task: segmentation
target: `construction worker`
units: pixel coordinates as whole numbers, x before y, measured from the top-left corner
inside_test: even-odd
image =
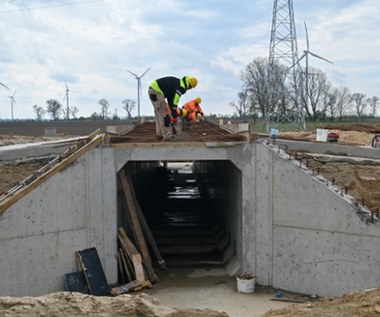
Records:
[[[182,109],[182,113],[181,114],[183,126],[183,130],[188,130],[190,127],[190,122],[202,118],[204,114],[202,109],[200,105],[201,101],[201,97],[194,98],[196,99],[191,100],[183,105],[181,109]]]
[[[198,82],[197,78],[189,76],[185,76],[181,78],[170,76],[166,77],[163,77],[153,81],[150,85],[148,92],[149,97],[154,108],[156,120],[156,136],[160,139],[165,139],[172,135],[176,134],[176,127],[178,115],[177,110],[180,98],[188,90],[196,87]]]

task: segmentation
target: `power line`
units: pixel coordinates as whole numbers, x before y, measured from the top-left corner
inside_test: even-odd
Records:
[[[102,2],[105,0],[86,0],[88,1],[73,2],[58,4],[51,5],[45,6],[36,7],[26,8],[22,8],[11,10],[0,11],[0,14],[5,13],[11,13],[23,11],[29,11],[41,9],[46,9],[60,7],[77,5],[94,3],[98,2]]]

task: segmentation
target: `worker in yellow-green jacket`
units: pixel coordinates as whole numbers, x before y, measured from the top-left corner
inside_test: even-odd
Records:
[[[172,76],[166,76],[153,81],[148,90],[148,94],[154,109],[156,120],[156,136],[160,139],[165,139],[175,134],[176,134],[176,127],[178,115],[177,109],[181,97],[188,90],[196,87],[198,83],[197,77],[186,76],[179,78]]]

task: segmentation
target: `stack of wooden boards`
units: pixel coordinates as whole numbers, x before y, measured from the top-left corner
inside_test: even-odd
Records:
[[[76,259],[78,272],[70,273],[65,275],[66,291],[87,293],[98,296],[117,295],[139,290],[148,287],[152,287],[152,283],[160,281],[155,273],[146,240],[147,239],[152,250],[162,271],[166,269],[166,263],[162,258],[148,225],[136,198],[132,182],[130,176],[122,169],[118,175],[127,205],[126,211],[130,231],[132,237],[128,237],[125,231],[121,226],[118,230],[118,242],[117,263],[121,286],[111,288],[106,279],[96,248],[92,248],[76,252]],[[133,236],[134,244],[131,239]]]
[[[132,242],[125,232],[123,228],[119,228],[118,233],[119,248],[118,253],[118,265],[120,276],[122,281],[128,284],[122,285],[119,292],[123,292],[123,286],[127,288],[137,283],[135,281],[141,282],[139,287],[150,287],[152,283],[158,282],[159,280],[154,270],[148,247],[149,244],[162,270],[166,269],[166,263],[162,258],[139,204],[136,197],[130,175],[121,170],[118,175],[119,180],[124,194],[127,206],[126,211],[130,231],[136,246]],[[114,292],[118,292],[115,287]],[[134,283],[129,286],[128,283]]]

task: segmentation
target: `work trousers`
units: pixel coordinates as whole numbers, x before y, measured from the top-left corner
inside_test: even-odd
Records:
[[[164,117],[168,114],[167,111],[167,105],[165,99],[165,97],[161,94],[157,93],[156,91],[151,88],[148,89],[148,94],[151,102],[154,108],[154,110],[156,121],[156,136],[158,137],[167,138],[170,134],[171,136],[171,128],[169,127],[165,127],[164,121]]]

